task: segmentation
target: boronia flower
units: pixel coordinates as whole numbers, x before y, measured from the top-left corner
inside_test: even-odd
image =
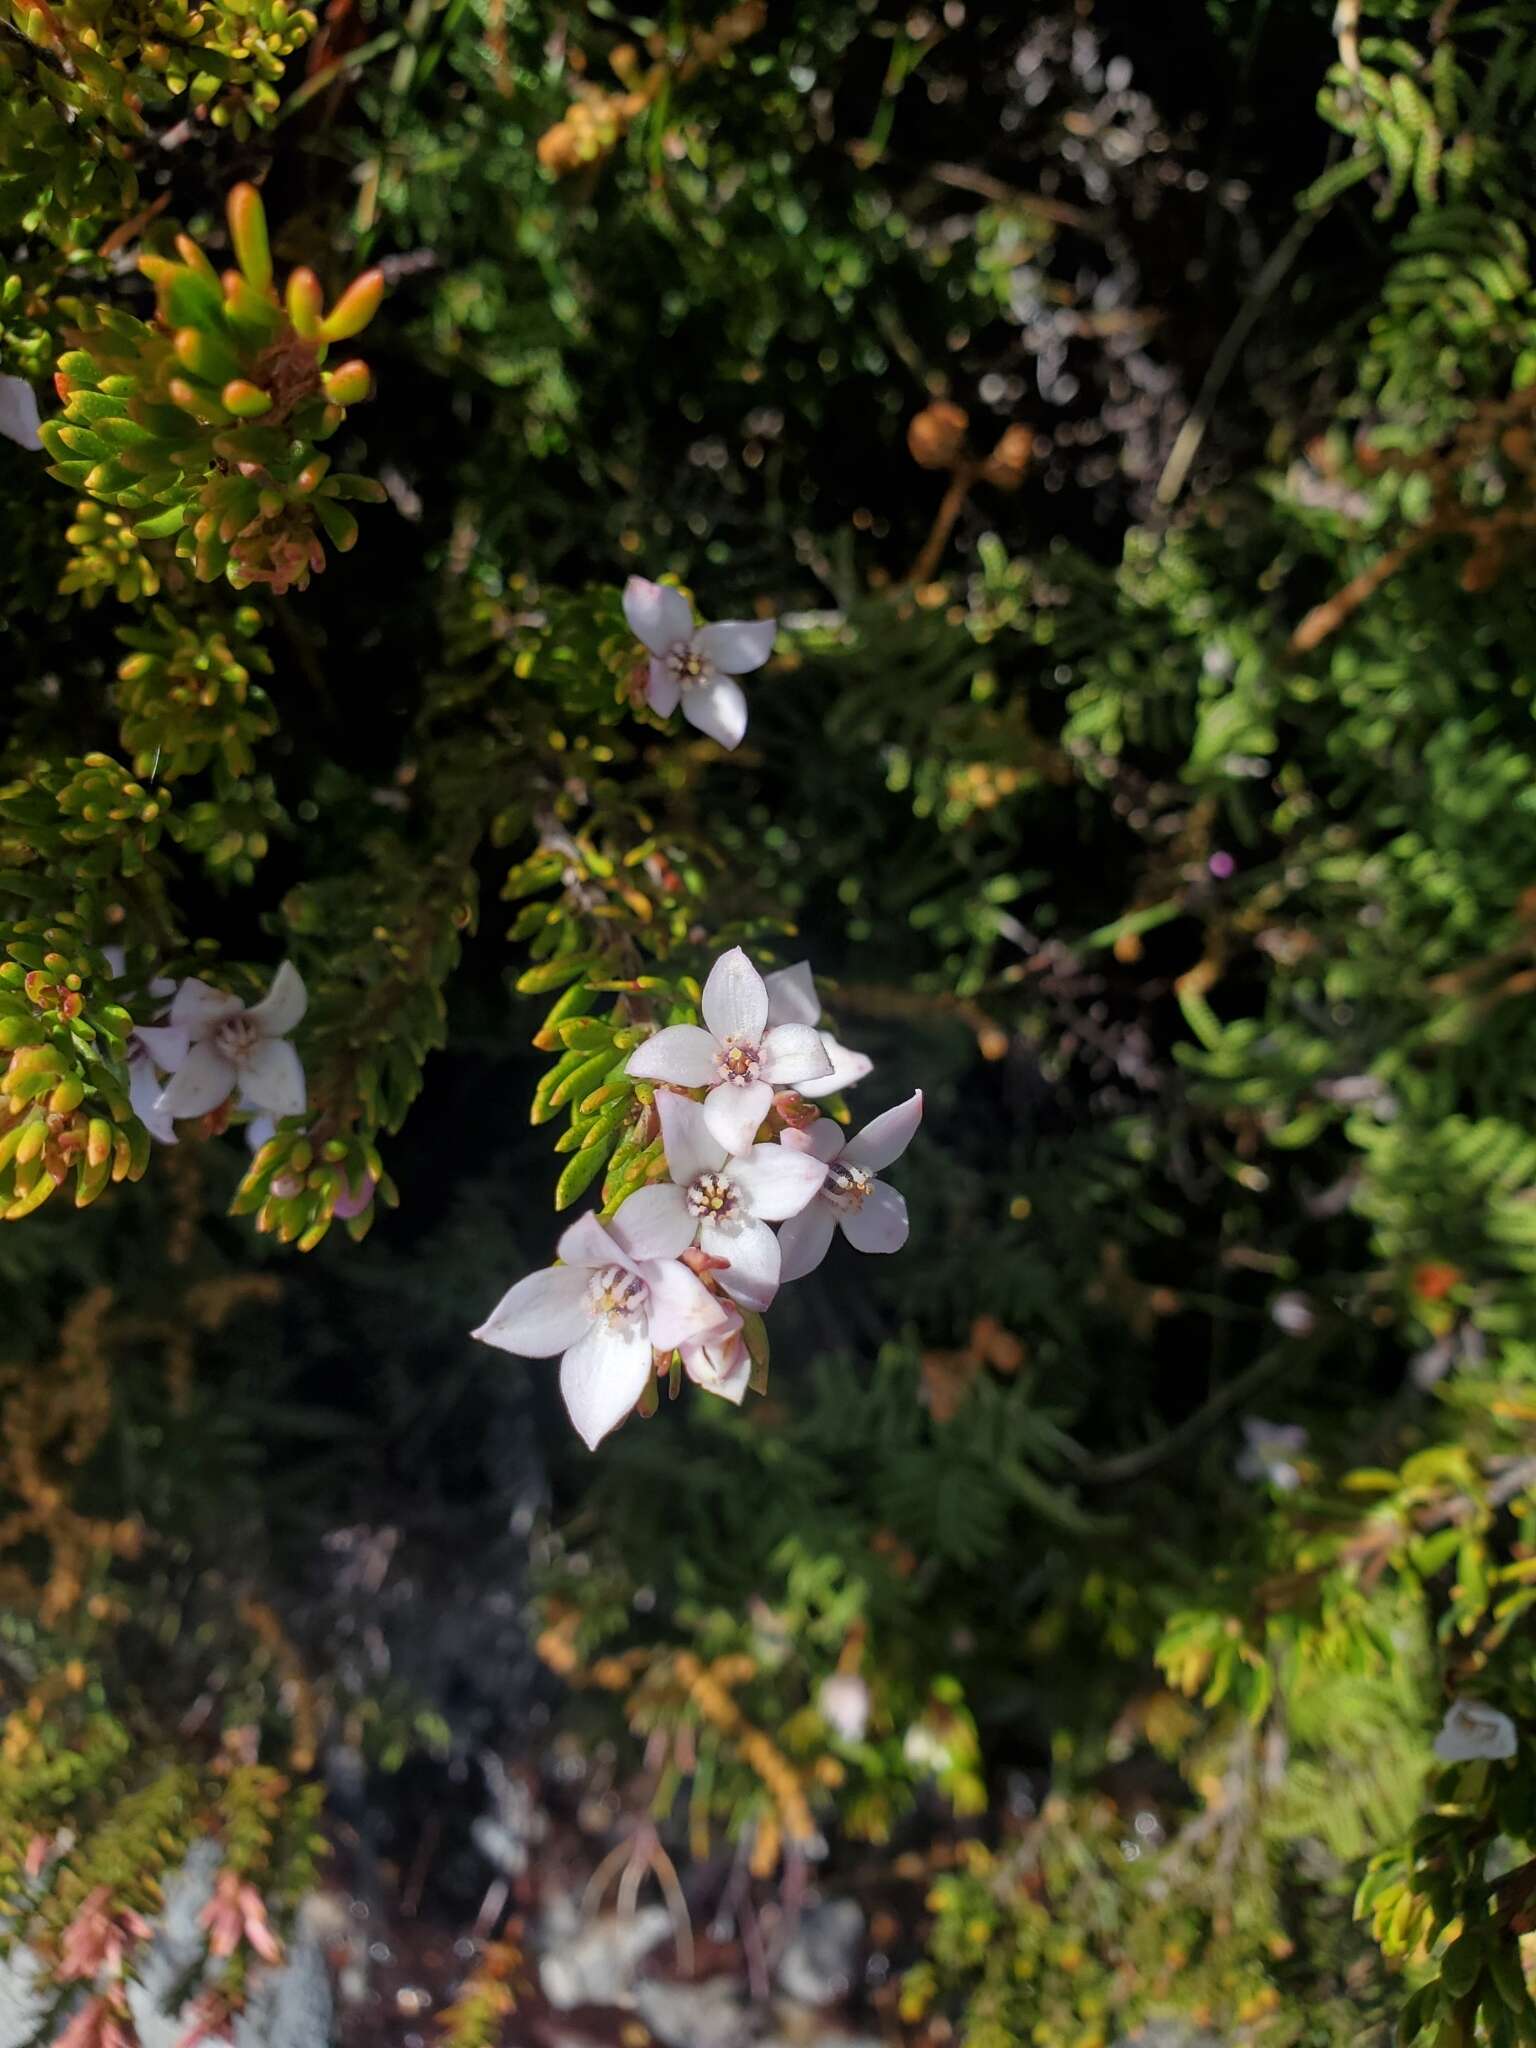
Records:
[[[713,1136],[706,1119],[706,1107],[685,1096],[666,1091],[657,1100],[671,1185],[660,1189],[706,1254],[726,1262],[718,1275],[721,1286],[739,1303],[754,1310],[767,1309],[778,1289],[781,1259],[779,1242],[768,1225],[797,1215],[813,1198],[826,1178],[827,1168],[819,1159],[771,1143],[751,1144],[734,1154]]]
[[[788,968],[771,972],[764,978],[769,997],[769,1025],[794,1023],[818,1027],[822,1009],[808,962],[800,962]],[[842,1091],[868,1076],[874,1066],[869,1057],[841,1045],[830,1032],[818,1030],[818,1036],[831,1065],[830,1075],[801,1085],[797,1092],[812,1100]]]
[[[735,677],[759,669],[770,657],[777,631],[776,619],[695,625],[690,604],[679,590],[635,576],[628,580],[622,597],[626,621],[651,656],[646,695],[651,708],[664,718],[681,706],[685,719],[729,750],[736,748],[747,725],[747,703]]]
[[[1517,1754],[1518,1738],[1515,1724],[1507,1715],[1483,1702],[1471,1699],[1457,1699],[1448,1709],[1441,1729],[1433,1743],[1434,1754],[1445,1763],[1458,1763],[1476,1760],[1505,1760]]]
[[[171,1118],[195,1117],[218,1107],[238,1086],[240,1105],[280,1118],[302,1113],[308,1098],[300,1057],[285,1036],[301,1022],[307,1007],[307,989],[297,970],[287,961],[280,966],[265,997],[253,1006],[192,976],[182,983],[170,1008],[166,1031],[185,1033],[189,1048],[178,1058],[167,1034],[152,1033],[151,1051],[173,1075],[156,1106]]]
[[[680,1356],[685,1371],[692,1382],[703,1390],[739,1406],[748,1390],[752,1366],[740,1315],[732,1312],[730,1321],[724,1324],[718,1334],[680,1346]]]
[[[670,1026],[659,1031],[632,1054],[625,1069],[631,1077],[668,1082],[683,1088],[708,1087],[703,1111],[710,1134],[731,1154],[743,1154],[753,1141],[772,1104],[775,1088],[793,1086],[827,1077],[832,1066],[816,1032],[805,1024],[789,1023],[768,1027],[769,998],[764,980],[741,949],[735,947],[716,960],[702,991],[703,1026]]]
[[[866,1734],[871,1710],[870,1689],[865,1679],[856,1673],[834,1673],[823,1681],[817,1696],[817,1707],[822,1718],[842,1740],[851,1743],[861,1742]]]
[[[629,1198],[607,1226],[589,1213],[568,1228],[557,1243],[561,1264],[533,1273],[514,1285],[473,1336],[517,1356],[561,1356],[561,1389],[572,1422],[590,1450],[634,1408],[653,1372],[653,1355],[721,1336],[730,1329],[732,1313],[677,1259],[691,1239],[692,1222],[660,1188],[643,1188]]]
[[[1302,1483],[1302,1474],[1295,1460],[1306,1450],[1308,1433],[1299,1425],[1277,1425],[1259,1417],[1244,1417],[1241,1424],[1245,1440],[1245,1447],[1236,1464],[1237,1475],[1244,1479],[1266,1483],[1283,1492],[1295,1491]]]
[[[919,1089],[905,1102],[884,1113],[847,1141],[837,1124],[824,1116],[804,1130],[785,1129],[778,1142],[785,1148],[810,1154],[828,1163],[827,1178],[807,1208],[787,1221],[779,1233],[782,1283],[802,1277],[821,1265],[837,1227],[858,1251],[890,1254],[904,1246],[910,1229],[904,1197],[876,1176],[904,1153],[923,1117],[923,1095]]]
[[[13,376],[0,376],[0,435],[29,451],[40,450],[43,445],[39,436],[40,415],[35,392],[30,383]]]
[[[167,1026],[138,1026],[129,1037],[125,1055],[128,1068],[130,1103],[134,1113],[158,1143],[175,1144],[177,1140],[172,1118],[158,1107],[164,1085],[159,1069],[169,1071],[186,1056],[188,1042],[186,1033]],[[177,983],[168,977],[158,977],[147,983],[147,994],[162,1004],[176,993]],[[126,954],[121,947],[109,946],[102,949],[114,979],[122,979],[126,969]]]

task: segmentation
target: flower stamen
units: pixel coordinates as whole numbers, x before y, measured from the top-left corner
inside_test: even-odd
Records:
[[[759,1046],[738,1036],[732,1036],[722,1041],[721,1048],[715,1055],[715,1066],[723,1082],[742,1087],[755,1083],[759,1077],[761,1065],[761,1051]]]
[[[842,1160],[834,1160],[829,1167],[827,1176],[820,1193],[834,1208],[844,1211],[856,1211],[861,1207],[874,1183],[875,1176],[867,1170],[850,1164]]]
[[[646,1282],[639,1276],[618,1265],[610,1265],[597,1271],[586,1289],[586,1302],[593,1319],[612,1324],[632,1321],[646,1310],[649,1292]]]
[[[722,1222],[730,1220],[739,1209],[739,1198],[734,1184],[721,1173],[707,1173],[699,1176],[690,1184],[685,1198],[691,1214],[703,1220]]]

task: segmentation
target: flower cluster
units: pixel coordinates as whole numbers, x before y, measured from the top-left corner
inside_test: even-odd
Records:
[[[820,1005],[804,962],[764,978],[739,947],[717,959],[701,992],[701,1024],[674,1024],[653,1033],[628,1057],[627,1076],[653,1085],[666,1177],[631,1193],[607,1223],[587,1214],[561,1236],[558,1263],[514,1284],[475,1336],[517,1356],[561,1356],[561,1388],[573,1423],[590,1449],[619,1424],[677,1359],[694,1384],[738,1404],[751,1384],[755,1349],[752,1321],[770,1306],[781,1284],[808,1274],[823,1261],[837,1228],[858,1251],[892,1253],[908,1239],[908,1217],[902,1195],[877,1177],[904,1152],[922,1119],[922,1092],[878,1117],[851,1139],[815,1103],[867,1076],[872,1063],[820,1030]]]

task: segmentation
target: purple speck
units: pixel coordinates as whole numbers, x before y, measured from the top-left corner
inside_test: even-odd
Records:
[[[1220,880],[1228,879],[1235,873],[1236,863],[1232,855],[1224,851],[1219,851],[1209,856],[1208,867],[1210,874]]]

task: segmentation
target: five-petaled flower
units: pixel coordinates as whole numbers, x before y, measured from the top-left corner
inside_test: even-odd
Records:
[[[713,1135],[706,1119],[706,1106],[671,1091],[657,1098],[670,1183],[659,1190],[706,1254],[725,1263],[718,1276],[721,1287],[743,1306],[759,1311],[768,1308],[780,1284],[780,1243],[768,1225],[797,1215],[811,1201],[826,1178],[827,1166],[814,1157],[770,1143],[750,1144],[734,1154]]]
[[[688,600],[675,588],[631,576],[622,595],[626,621],[650,654],[646,697],[652,711],[667,717],[680,706],[687,721],[729,750],[738,746],[747,726],[747,703],[736,677],[762,667],[771,654],[777,630],[776,619],[696,625]]]
[[[794,1023],[818,1027],[822,1009],[808,961],[769,973],[764,980],[769,994],[769,1026]],[[838,1093],[868,1076],[874,1064],[868,1056],[842,1046],[830,1032],[817,1032],[832,1069],[827,1076],[801,1084],[797,1092],[810,1100]]]
[[[732,948],[716,961],[702,991],[703,1026],[672,1025],[659,1031],[632,1054],[626,1068],[631,1077],[667,1082],[682,1088],[708,1087],[703,1111],[710,1134],[732,1155],[742,1154],[751,1145],[772,1104],[775,1089],[826,1078],[833,1069],[816,1030],[802,1023],[769,1024],[769,995],[763,979],[740,948]]]
[[[837,1227],[858,1251],[891,1254],[905,1245],[910,1227],[904,1197],[876,1176],[904,1153],[923,1117],[923,1097],[920,1089],[907,1100],[880,1116],[849,1140],[831,1119],[821,1118],[804,1130],[786,1129],[779,1138],[781,1146],[822,1159],[829,1166],[825,1181],[807,1208],[787,1221],[780,1231],[781,1281],[785,1283],[808,1274],[822,1263]]]
[[[1518,1745],[1517,1729],[1509,1716],[1481,1701],[1470,1699],[1458,1699],[1451,1704],[1433,1744],[1434,1754],[1444,1763],[1458,1763],[1476,1760],[1505,1760],[1515,1756]]]
[[[723,1335],[731,1325],[731,1312],[677,1258],[692,1239],[694,1221],[665,1188],[645,1188],[632,1195],[606,1227],[589,1213],[568,1228],[557,1244],[562,1264],[533,1273],[513,1286],[474,1336],[513,1354],[532,1357],[561,1355],[561,1388],[572,1422],[590,1450],[630,1412],[640,1398],[653,1371],[653,1355]]]
[[[39,433],[40,416],[36,396],[32,386],[24,380],[13,376],[0,376],[0,436],[10,440],[28,451],[39,451],[43,445]]]
[[[307,988],[297,970],[287,961],[277,971],[266,997],[249,1008],[240,998],[191,977],[182,983],[172,1004],[165,1029],[148,1033],[152,1055],[174,1076],[158,1099],[158,1109],[171,1117],[198,1117],[218,1107],[238,1086],[241,1106],[283,1117],[301,1114],[308,1098],[302,1064],[287,1036],[301,1021],[307,1008]],[[185,1034],[186,1050],[180,1050],[170,1034]]]
[[[1236,1471],[1240,1478],[1267,1483],[1282,1492],[1294,1492],[1302,1483],[1302,1473],[1296,1461],[1307,1448],[1308,1432],[1299,1425],[1273,1424],[1260,1417],[1244,1417],[1241,1425],[1245,1439],[1245,1447],[1237,1462]]]

